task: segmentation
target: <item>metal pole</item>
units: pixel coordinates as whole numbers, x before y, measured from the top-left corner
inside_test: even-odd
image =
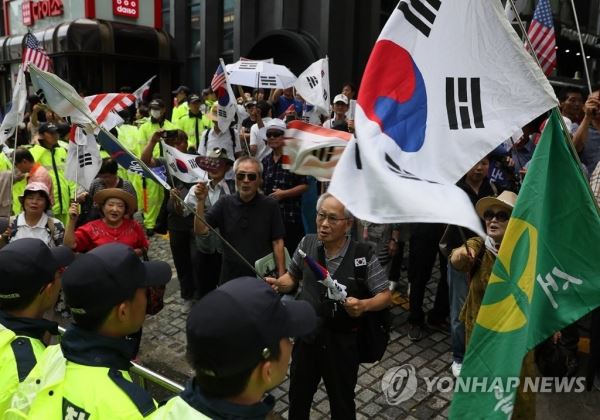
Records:
[[[13,148],[12,163],[11,182],[10,186],[9,209],[9,218],[12,211],[13,203],[13,188],[15,180],[15,174],[16,166],[15,168],[16,160],[16,152],[17,146],[19,129],[18,124],[15,128],[15,132]]]
[[[585,72],[588,89],[590,94],[592,93],[592,89],[587,62],[586,55],[584,49],[582,38],[576,10],[574,0],[571,0],[571,3],[578,36],[581,53]]]

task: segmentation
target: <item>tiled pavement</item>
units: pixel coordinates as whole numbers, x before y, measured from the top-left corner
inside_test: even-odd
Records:
[[[407,320],[406,303],[401,303],[393,308],[393,326],[390,343],[383,359],[379,363],[361,366],[356,390],[357,418],[362,419],[445,419],[448,415],[452,392],[439,392],[435,386],[432,392],[428,392],[423,377],[450,377],[450,366],[451,362],[449,334],[430,330],[421,341],[411,342],[407,336]],[[140,357],[142,364],[183,384],[193,373],[185,358],[185,325],[186,315],[182,313],[175,272],[167,290],[165,308],[158,314],[147,319],[144,328]],[[578,420],[600,418],[600,393],[538,395],[538,418],[551,419],[573,418],[575,412]],[[382,379],[388,370],[407,364],[413,365],[416,370],[418,388],[411,398],[397,404],[389,404],[382,389]],[[166,237],[156,235],[151,239],[150,258],[173,262]],[[329,405],[323,383],[315,396],[311,419],[329,419]],[[289,380],[271,392],[277,400],[276,413],[282,418],[287,419],[288,393]],[[436,282],[431,280],[425,299],[425,309],[432,306]],[[158,391],[157,398],[165,398],[168,394]],[[433,279],[439,279],[439,272],[435,269]],[[403,272],[404,280],[407,273]]]

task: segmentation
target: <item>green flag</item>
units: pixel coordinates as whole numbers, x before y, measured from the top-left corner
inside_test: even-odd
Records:
[[[534,154],[513,211],[491,275],[458,381],[451,406],[451,419],[473,418],[510,418],[524,355],[539,343],[600,305],[600,220],[594,198],[560,126],[559,113],[555,108],[548,121]]]

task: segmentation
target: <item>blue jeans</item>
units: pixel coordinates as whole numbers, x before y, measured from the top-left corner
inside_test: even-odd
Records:
[[[467,273],[458,271],[453,268],[448,262],[448,273],[447,278],[449,285],[450,318],[451,330],[451,348],[453,355],[453,360],[458,363],[462,363],[465,351],[465,330],[464,323],[460,321],[459,316],[465,301],[468,292]]]

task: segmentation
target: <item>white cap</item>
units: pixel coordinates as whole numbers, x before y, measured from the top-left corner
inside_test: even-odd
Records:
[[[287,129],[286,123],[282,120],[277,118],[272,118],[266,125],[266,130],[273,129],[277,129],[283,131]]]
[[[333,101],[334,104],[338,102],[342,102],[347,105],[349,104],[349,101],[346,95],[342,94],[337,94],[339,95],[336,95]]]

